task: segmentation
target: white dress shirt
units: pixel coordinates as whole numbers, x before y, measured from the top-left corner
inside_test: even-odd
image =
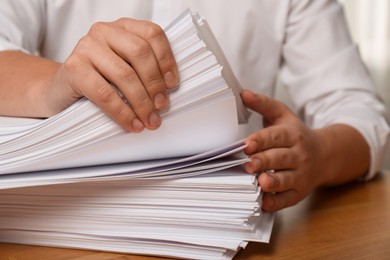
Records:
[[[61,62],[68,57],[80,38],[87,33],[91,25],[98,21],[113,21],[121,17],[150,20],[160,24],[163,28],[186,9],[190,8],[206,18],[223,49],[238,79],[242,86],[270,96],[274,95],[276,79],[279,75],[299,114],[311,128],[318,128],[337,123],[347,124],[357,129],[365,138],[370,146],[371,156],[371,166],[367,178],[372,177],[382,166],[389,137],[388,115],[384,106],[378,99],[366,70],[359,57],[357,46],[351,41],[344,18],[342,8],[336,1],[326,0],[162,0],[31,0],[0,0],[0,50],[19,50],[40,55]],[[260,118],[252,116],[251,130],[260,126]]]

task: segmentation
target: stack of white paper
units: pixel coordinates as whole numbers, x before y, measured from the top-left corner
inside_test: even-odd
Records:
[[[5,174],[0,177],[0,189],[27,187],[54,184],[95,181],[112,180],[151,179],[170,179],[188,177],[214,172],[218,172],[247,162],[250,160],[240,153],[246,146],[241,140],[226,146],[199,154],[186,157],[124,163],[62,169],[11,174]]]
[[[268,242],[274,217],[261,211],[261,193],[254,175],[243,174],[241,169],[232,168],[223,172],[194,177],[165,180],[151,180],[91,182],[79,184],[55,185],[40,187],[6,190],[0,191],[0,241],[17,243],[91,249],[140,254],[149,254],[172,257],[196,259],[231,259],[240,247],[245,247],[248,241]]]
[[[220,49],[204,19],[187,11],[168,27],[166,31],[179,67],[180,81],[179,87],[169,95],[170,101],[170,108],[162,113],[163,125],[156,131],[146,131],[137,134],[125,132],[91,102],[84,98],[61,113],[45,120],[24,124],[20,121],[18,126],[0,125],[0,174],[28,171],[32,171],[144,160],[191,155],[207,151],[238,140],[239,136],[238,124],[246,120],[248,113],[242,104],[238,94],[241,89]]]
[[[196,259],[231,259],[237,251],[251,241],[268,242],[272,227],[273,215],[261,211],[261,190],[254,175],[245,174],[240,165],[250,160],[241,153],[246,146],[239,136],[238,125],[246,121],[248,114],[239,97],[240,87],[231,70],[228,63],[205,20],[187,10],[165,30],[179,66],[180,86],[170,94],[171,107],[162,113],[163,125],[156,131],[147,131],[137,134],[127,133],[119,127],[90,101],[83,99],[56,116],[43,120],[7,119],[8,125],[0,118],[0,241],[41,245],[81,248]]]

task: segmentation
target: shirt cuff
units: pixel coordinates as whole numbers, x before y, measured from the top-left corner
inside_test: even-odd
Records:
[[[320,102],[316,100],[307,105],[307,113],[306,113],[308,124],[313,128],[319,128],[326,127],[333,124],[343,124],[351,126],[361,134],[368,144],[370,151],[370,167],[368,173],[361,179],[368,180],[374,177],[382,168],[387,155],[389,151],[389,145],[390,129],[389,125],[390,117],[386,108],[372,93],[364,91],[359,91],[346,90],[333,93]]]

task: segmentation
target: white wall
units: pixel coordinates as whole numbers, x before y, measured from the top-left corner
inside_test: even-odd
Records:
[[[339,0],[345,5],[345,12],[352,36],[356,43],[358,43],[362,58],[370,72],[379,91],[386,104],[390,105],[390,47],[390,0]]]
[[[351,34],[354,40],[359,46],[361,55],[369,71],[379,93],[386,105],[390,108],[390,0],[339,0],[344,5],[347,21],[350,28]],[[390,154],[385,164],[385,168],[390,169]]]

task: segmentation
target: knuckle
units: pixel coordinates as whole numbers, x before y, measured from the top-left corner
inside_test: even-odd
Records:
[[[274,185],[273,183],[273,188],[276,190],[280,190],[282,183],[281,185],[281,181],[275,173],[273,176]]]
[[[252,145],[252,149],[257,152],[258,151],[262,150],[265,146],[266,144],[265,140],[267,139],[265,138],[264,138],[262,134],[260,134],[254,138],[250,139],[251,145]]]
[[[99,85],[101,86],[97,87],[96,93],[98,101],[99,101],[104,104],[110,103],[113,99],[116,94],[115,90],[112,87],[104,85]]]
[[[123,103],[118,107],[116,114],[119,122],[127,129],[132,129],[132,127],[131,123],[134,117],[131,111],[131,109],[127,104]]]
[[[173,56],[169,53],[166,53],[160,57],[159,58],[159,63],[165,68],[175,68],[176,66],[176,62]]]
[[[63,67],[65,71],[71,74],[72,74],[78,71],[78,69],[82,63],[81,59],[77,56],[70,56],[68,59],[67,58],[63,64]]]
[[[152,107],[152,104],[150,98],[146,95],[140,96],[142,97],[137,98],[133,105],[134,109],[139,110],[149,110],[148,108]]]
[[[271,131],[269,132],[269,136],[268,140],[272,143],[269,144],[270,147],[280,146],[281,144],[281,137],[278,133]]]
[[[157,37],[161,37],[165,34],[162,28],[158,25],[154,23],[150,22],[145,22],[144,30],[143,32],[145,37],[149,39],[155,38]]]
[[[134,114],[133,114],[131,109],[128,105],[123,102],[121,102],[116,105],[108,114],[122,127],[128,131],[132,131],[134,130],[132,124],[132,122],[134,118]]]
[[[269,170],[270,164],[270,159],[268,154],[266,153],[260,153],[257,157],[257,158],[261,163],[260,167],[262,171],[263,170]],[[259,168],[258,170],[260,170]]]
[[[130,18],[122,17],[118,19],[113,23],[117,23],[122,24],[127,23],[133,19]]]
[[[310,155],[306,153],[302,153],[299,157],[299,164],[302,165],[308,165],[310,164],[312,160]]]
[[[118,66],[117,71],[117,76],[120,82],[127,82],[131,81],[131,80],[135,75],[136,77],[136,73],[132,68],[124,66]]]
[[[154,94],[161,91],[165,88],[165,84],[162,79],[162,78],[156,75],[149,78],[145,84],[147,88],[149,94],[153,95]]]
[[[93,34],[97,33],[101,33],[101,32],[106,30],[108,26],[108,23],[104,22],[95,22],[91,27],[89,33]]]
[[[146,41],[142,40],[138,40],[137,43],[132,46],[132,55],[136,57],[143,57],[149,55],[152,51],[151,47],[149,45]]]
[[[130,108],[129,106],[124,103],[122,104],[118,107],[117,112],[119,118],[123,119],[123,120],[131,117]]]
[[[289,160],[290,154],[286,151],[281,151],[279,155],[279,160],[281,163],[288,162]]]
[[[77,44],[76,49],[75,47],[74,53],[78,55],[84,55],[89,52],[90,49],[95,45],[95,41],[91,36],[87,35],[81,37]]]
[[[304,134],[302,132],[298,132],[298,134],[296,136],[298,142],[300,143],[304,142],[306,138]]]
[[[304,141],[306,138],[302,131],[297,130],[292,133],[293,137],[294,143],[300,143],[304,142]]]
[[[286,165],[287,165],[291,168],[295,168],[295,169],[301,165],[299,161],[299,155],[294,149],[290,149],[289,152],[288,157],[286,159]]]
[[[81,37],[73,51],[67,60],[68,60],[70,64],[68,65],[79,64],[84,60],[89,60],[89,56],[91,55],[91,50],[95,49],[95,48],[97,44],[95,39],[88,35],[84,35],[86,36]]]

